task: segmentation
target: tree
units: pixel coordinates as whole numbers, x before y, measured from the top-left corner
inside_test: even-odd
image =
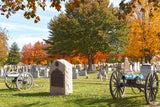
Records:
[[[35,18],[35,22],[36,24],[39,20],[40,22],[40,17],[38,16],[36,12],[37,12],[37,8],[40,7],[44,12],[46,7],[47,1],[45,0],[1,0],[0,6],[1,14],[1,15],[5,15],[8,19],[12,14],[14,14],[19,11],[21,10],[24,11],[24,16],[26,19]],[[131,12],[132,8],[133,8],[136,6],[132,4],[137,0],[131,0],[130,0],[129,4],[128,1],[126,4],[125,0],[121,0],[120,7],[124,12],[123,13],[127,14]],[[61,7],[61,4],[59,3],[66,0],[50,0],[50,7],[52,8],[54,7],[58,10],[56,11],[60,11]],[[79,7],[80,4],[84,4],[87,0],[73,0],[73,6],[74,8]],[[148,0],[149,4],[150,2],[154,3],[154,6],[159,7],[159,0]],[[103,0],[97,0],[100,4]],[[139,1],[141,0],[138,0]]]
[[[120,9],[121,10],[123,11],[119,11],[119,13],[117,15],[122,18],[126,18],[127,15],[133,13],[133,11],[134,9],[139,7],[139,5],[141,5],[145,2],[147,4],[152,4],[157,10],[160,6],[160,1],[158,0],[131,0],[127,1],[125,0],[121,0],[121,1],[120,5],[119,3]],[[151,14],[152,13],[151,9],[152,11],[151,7],[149,10]]]
[[[52,49],[55,49],[52,51],[57,51],[57,49],[59,49],[68,53],[73,52],[73,50],[77,50],[71,54],[75,55],[75,56],[80,53],[88,58],[89,71],[92,70],[93,58],[96,54],[99,51],[103,53],[108,53],[112,51],[118,51],[118,52],[122,51],[122,48],[125,43],[125,38],[128,32],[126,25],[126,23],[119,20],[118,19],[114,14],[114,9],[113,7],[109,5],[109,1],[105,1],[101,3],[100,3],[96,1],[92,1],[92,2],[87,3],[84,5],[80,5],[79,8],[74,8],[72,12],[68,11],[68,13],[59,15],[59,17],[55,17],[50,23],[49,28],[51,30],[49,39],[47,43],[51,43],[52,44],[52,48],[50,47],[49,51],[51,52]]]
[[[45,60],[47,57],[47,56],[44,50],[43,51],[44,45],[41,41],[41,44],[39,41],[35,43],[33,47],[32,52],[33,61],[36,62],[38,63],[36,64],[40,64],[40,62]]]
[[[35,18],[35,22],[36,24],[39,20],[40,22],[40,17],[36,14],[38,6],[39,7],[40,7],[44,12],[47,5],[47,1],[45,0],[2,0],[0,3],[0,5],[1,15],[5,15],[8,19],[12,14],[14,14],[19,11],[21,10],[24,11],[24,16],[26,19]],[[59,4],[63,1],[66,1],[64,0],[50,0],[50,6],[51,8],[55,7],[57,11],[60,11],[61,9],[61,4]],[[81,2],[78,0],[74,0],[74,4],[76,4],[73,6],[78,6]],[[82,1],[83,3],[83,0]]]
[[[46,52],[47,51],[45,51],[42,49],[49,45],[45,44],[42,43],[44,42],[41,42],[37,41],[32,47],[31,43],[24,45],[24,46],[21,52],[21,61],[26,64],[31,64],[32,62],[38,64],[42,63],[43,65],[47,64],[47,59],[48,61],[47,56],[48,56]]]
[[[32,52],[33,54],[32,50],[33,46],[32,47],[31,43],[24,45],[21,52],[21,61],[25,64],[31,64],[33,60]]]
[[[18,46],[16,42],[14,42],[11,46],[8,57],[8,61],[6,61],[10,64],[16,65],[17,64],[20,62],[20,54]]]
[[[160,38],[159,33],[160,35],[160,28],[159,30],[160,24],[159,25],[160,18],[159,13],[159,9],[155,8],[152,3],[148,3],[148,0],[140,0],[141,4],[140,4],[137,2],[135,2],[136,7],[133,9],[132,10],[131,14],[126,17],[130,20],[130,24],[132,28],[132,29],[129,35],[128,36],[130,39],[130,43],[131,44],[127,45],[126,53],[125,51],[124,55],[130,58],[136,59],[142,58],[146,61],[144,62],[150,62],[153,56],[158,55],[156,54],[160,53]]]
[[[0,65],[4,63],[5,62],[6,62],[8,55],[7,39],[8,40],[6,33],[6,30],[1,28],[0,29]]]

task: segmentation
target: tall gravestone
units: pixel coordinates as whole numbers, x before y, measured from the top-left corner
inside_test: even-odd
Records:
[[[127,57],[125,58],[124,67],[124,74],[131,74],[130,69],[130,64]]]
[[[144,77],[144,80],[146,80],[147,75],[148,75],[150,71],[151,73],[151,65],[147,63],[145,65],[144,63],[141,67],[141,73]]]
[[[71,64],[65,60],[64,59],[60,59],[56,61],[50,66],[50,94],[53,95],[68,95],[68,94],[73,92],[72,79],[72,64]]]
[[[47,78],[49,77],[49,69],[47,68],[45,68],[44,73],[44,77]]]

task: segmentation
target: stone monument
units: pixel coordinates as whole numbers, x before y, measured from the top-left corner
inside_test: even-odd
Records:
[[[53,95],[68,95],[68,94],[73,92],[72,79],[72,64],[71,64],[65,60],[64,59],[60,59],[56,61],[52,64],[51,63],[50,70],[50,94]]]
[[[128,74],[126,75],[131,74],[130,68],[130,64],[127,57],[125,58],[124,67],[124,74]]]

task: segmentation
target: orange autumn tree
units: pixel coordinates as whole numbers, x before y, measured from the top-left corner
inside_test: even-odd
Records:
[[[106,62],[107,56],[111,55],[107,53],[105,53],[105,54],[99,51],[98,51],[94,57],[93,56],[94,64],[98,64],[98,61],[102,60],[100,61],[105,62]]]
[[[140,3],[137,1],[134,2],[135,6],[135,8],[133,8],[131,13],[127,16],[128,21],[129,19],[129,23],[131,26],[131,31],[128,37],[130,39],[130,43],[126,46],[126,51],[124,52],[124,56],[134,59],[144,58],[145,62],[150,62],[153,56],[158,55],[156,54],[160,53],[160,26],[159,22],[160,22],[159,8],[155,7],[154,7],[152,3],[148,3],[148,0],[139,0]]]
[[[24,45],[24,46],[21,53],[21,61],[25,64],[31,64],[33,60],[33,63],[38,64],[43,64],[41,65],[47,64],[47,56],[48,56],[46,52],[46,51],[43,50],[44,47],[48,45],[44,44],[43,43],[38,41],[39,42],[36,42],[33,46],[30,44]]]
[[[32,60],[32,51],[33,45],[32,47],[31,43],[24,45],[21,52],[21,61],[25,64],[31,64]]]
[[[37,62],[35,63],[40,64],[40,62],[46,60],[47,56],[45,53],[44,49],[43,51],[44,46],[43,42],[39,42],[39,41],[35,43],[32,49],[32,52],[33,62]]]

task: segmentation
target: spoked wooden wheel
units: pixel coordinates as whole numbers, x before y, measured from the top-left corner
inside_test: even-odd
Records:
[[[125,86],[124,85],[125,81],[126,80],[122,79],[122,73],[118,71],[114,71],[111,76],[110,81],[110,92],[113,98],[119,100],[117,99],[121,99],[123,97],[125,90]]]
[[[149,104],[153,103],[156,99],[158,92],[159,87],[158,78],[157,74],[154,72],[150,72],[147,77],[145,83],[145,98],[147,103]]]
[[[13,76],[12,78],[12,73],[14,75],[18,75],[14,73],[16,72],[12,72],[10,73],[5,75],[5,85],[10,89],[16,89],[17,88],[16,83],[17,77],[15,77]]]
[[[29,73],[23,73],[19,75],[16,82],[17,86],[17,87],[20,91],[24,91],[28,90],[32,87],[33,83],[33,78],[31,74]]]

